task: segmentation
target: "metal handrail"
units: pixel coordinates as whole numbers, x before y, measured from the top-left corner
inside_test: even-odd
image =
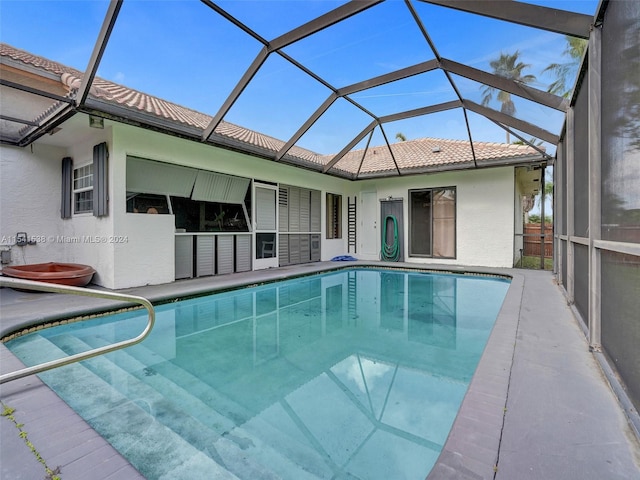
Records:
[[[138,296],[56,284],[12,278],[0,277],[0,286],[3,286],[27,290],[70,294],[121,301],[138,304],[146,308],[148,312],[148,320],[145,329],[136,337],[83,352],[18,370],[0,376],[0,384],[55,368],[91,358],[117,350],[139,343],[149,335],[155,323],[155,313],[153,305],[145,298]]]

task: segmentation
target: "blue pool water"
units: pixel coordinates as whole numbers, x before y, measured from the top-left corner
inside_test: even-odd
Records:
[[[138,345],[94,359],[40,374],[41,378],[149,479],[391,479],[424,479],[439,455],[476,367],[509,285],[508,281],[492,278],[386,270],[352,269],[311,276],[157,306],[157,323],[149,338]],[[145,327],[146,314],[136,311],[46,329],[9,341],[7,346],[28,365],[136,336]]]

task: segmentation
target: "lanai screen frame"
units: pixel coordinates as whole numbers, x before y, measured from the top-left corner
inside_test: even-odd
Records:
[[[640,436],[640,372],[637,345],[640,340],[637,312],[640,296],[640,224],[633,224],[634,207],[623,207],[631,191],[621,193],[619,224],[608,224],[603,217],[606,207],[617,200],[611,191],[617,191],[622,180],[603,177],[604,168],[632,173],[627,168],[640,158],[639,124],[637,118],[622,126],[611,122],[611,111],[606,116],[603,110],[619,108],[605,104],[605,99],[616,98],[618,105],[625,105],[616,114],[621,119],[630,119],[630,112],[637,111],[638,104],[628,104],[622,96],[640,88],[640,3],[627,1],[605,2],[600,4],[589,40],[588,47],[567,112],[567,116],[558,147],[554,178],[554,271],[572,309],[584,331],[590,349],[599,361],[622,405],[636,435]],[[616,72],[610,67],[613,60],[619,66]],[[614,270],[623,278],[611,278]],[[635,192],[637,197],[640,185],[635,184]],[[618,147],[612,151],[607,147],[613,144]]]
[[[18,138],[0,135],[0,143],[24,147],[53,130],[78,112],[102,116],[184,137],[207,144],[238,150],[276,162],[280,162],[354,180],[365,177],[341,172],[336,168],[344,155],[374,130],[394,121],[456,109],[460,109],[464,115],[469,143],[473,149],[473,133],[468,120],[468,112],[482,116],[536,149],[552,164],[554,159],[518,132],[522,132],[560,147],[557,154],[561,165],[554,169],[556,193],[554,270],[566,292],[570,304],[575,305],[576,271],[576,249],[587,249],[587,264],[577,268],[587,272],[587,311],[573,310],[583,319],[591,350],[615,358],[617,351],[604,352],[602,340],[602,325],[609,320],[603,309],[603,257],[612,254],[627,255],[640,262],[640,243],[604,239],[602,235],[602,167],[603,147],[602,124],[602,91],[607,72],[603,70],[602,25],[607,23],[605,12],[625,6],[625,2],[601,1],[595,17],[514,1],[404,0],[405,4],[423,35],[425,44],[433,54],[433,59],[346,86],[335,86],[282,51],[284,47],[376,6],[381,0],[352,1],[268,41],[211,0],[201,0],[205,5],[262,44],[262,49],[208,125],[201,130],[171,123],[150,123],[149,118],[133,111],[92,97],[90,90],[124,0],[111,0],[79,88],[74,96],[62,97],[4,80],[0,84],[4,88],[14,89],[57,102],[51,114],[39,122],[31,118],[2,115],[0,119],[26,126],[26,133]],[[421,2],[589,40],[589,44],[574,94],[570,101],[543,91],[474,68],[442,56],[440,50],[425,27],[415,7]],[[277,55],[330,90],[330,94],[284,144],[275,152],[230,139],[214,132],[217,126],[270,55]],[[290,152],[296,142],[337,99],[343,99],[371,118],[371,122],[335,155],[322,164],[304,163]],[[443,72],[455,93],[455,99],[447,102],[425,105],[419,108],[378,116],[353,100],[350,95],[392,82],[437,70]],[[566,114],[565,124],[561,132],[555,132],[479,104],[461,94],[454,75],[504,91]],[[578,93],[585,78],[588,91],[588,160],[575,158],[575,108]],[[576,189],[588,188],[588,230],[586,235],[575,231],[575,209],[584,208],[576,203]],[[575,185],[575,173],[578,168],[588,168],[589,184]],[[396,169],[383,176],[404,175],[396,163]],[[621,293],[606,302],[624,301]],[[623,372],[626,367],[621,365],[623,380],[635,381]],[[637,419],[637,413],[626,407],[628,415]],[[391,152],[388,135],[384,134],[386,145]]]
[[[216,114],[204,129],[189,128],[176,122],[153,123],[145,116],[130,109],[92,97],[90,90],[122,7],[124,0],[111,0],[79,88],[72,98],[61,101],[61,105],[53,115],[35,125],[32,119],[10,119],[32,127],[20,138],[0,137],[2,143],[25,147],[78,112],[82,112],[156,129],[209,144],[240,151],[271,160],[353,180],[373,176],[339,170],[339,162],[344,156],[377,128],[381,131],[387,148],[396,166],[395,170],[381,172],[378,177],[397,176],[409,173],[401,170],[395,160],[385,125],[397,121],[455,109],[461,110],[466,126],[466,134],[474,160],[474,166],[478,167],[474,145],[473,131],[469,124],[468,111],[486,119],[533,148],[551,165],[554,161],[548,153],[536,144],[538,139],[556,146],[561,136],[540,126],[476,103],[462,94],[453,75],[469,79],[479,84],[509,93],[566,114],[568,101],[564,98],[530,86],[474,68],[441,56],[415,7],[421,3],[457,10],[551,32],[587,39],[594,21],[590,15],[576,13],[520,2],[491,1],[473,2],[410,0],[403,1],[424,38],[424,47],[432,51],[433,59],[346,86],[335,86],[288,55],[282,49],[380,4],[385,0],[352,0],[271,40],[267,40],[211,0],[200,0],[203,4],[249,35],[263,46]],[[270,55],[277,55],[331,91],[330,95],[285,143],[277,152],[235,140],[214,131]],[[455,95],[455,100],[379,116],[365,108],[352,98],[353,94],[437,69],[445,75]],[[291,148],[337,99],[344,99],[371,119],[370,123],[336,154],[317,163],[306,161],[292,153]],[[4,82],[2,86],[21,89],[21,86]],[[501,162],[492,162],[493,167]]]

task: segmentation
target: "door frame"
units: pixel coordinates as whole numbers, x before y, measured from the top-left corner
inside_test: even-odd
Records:
[[[271,268],[279,266],[278,251],[278,211],[279,207],[278,203],[279,185],[261,183],[254,181],[252,187],[253,209],[253,269],[256,270]],[[257,203],[257,191],[260,189],[274,191],[274,210],[273,208],[274,217],[273,221],[274,229],[262,229],[258,228],[258,221],[259,211]],[[258,246],[258,234],[273,234],[273,242],[271,256],[267,258],[263,257],[264,249],[264,245]]]
[[[358,233],[359,243],[359,257],[368,260],[375,260],[379,259],[380,241],[379,237],[377,220],[379,215],[378,210],[378,203],[377,191],[362,191],[360,194],[361,207],[359,212],[360,226],[360,230]]]

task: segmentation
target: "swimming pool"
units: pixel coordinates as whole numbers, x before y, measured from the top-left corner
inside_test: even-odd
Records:
[[[425,478],[438,456],[472,376],[509,285],[502,279],[371,269],[351,269],[285,281],[157,306],[157,323],[150,337],[138,346],[39,375],[147,478]],[[139,312],[129,312],[48,329],[10,341],[7,345],[26,365],[127,338],[141,331],[147,317]]]

